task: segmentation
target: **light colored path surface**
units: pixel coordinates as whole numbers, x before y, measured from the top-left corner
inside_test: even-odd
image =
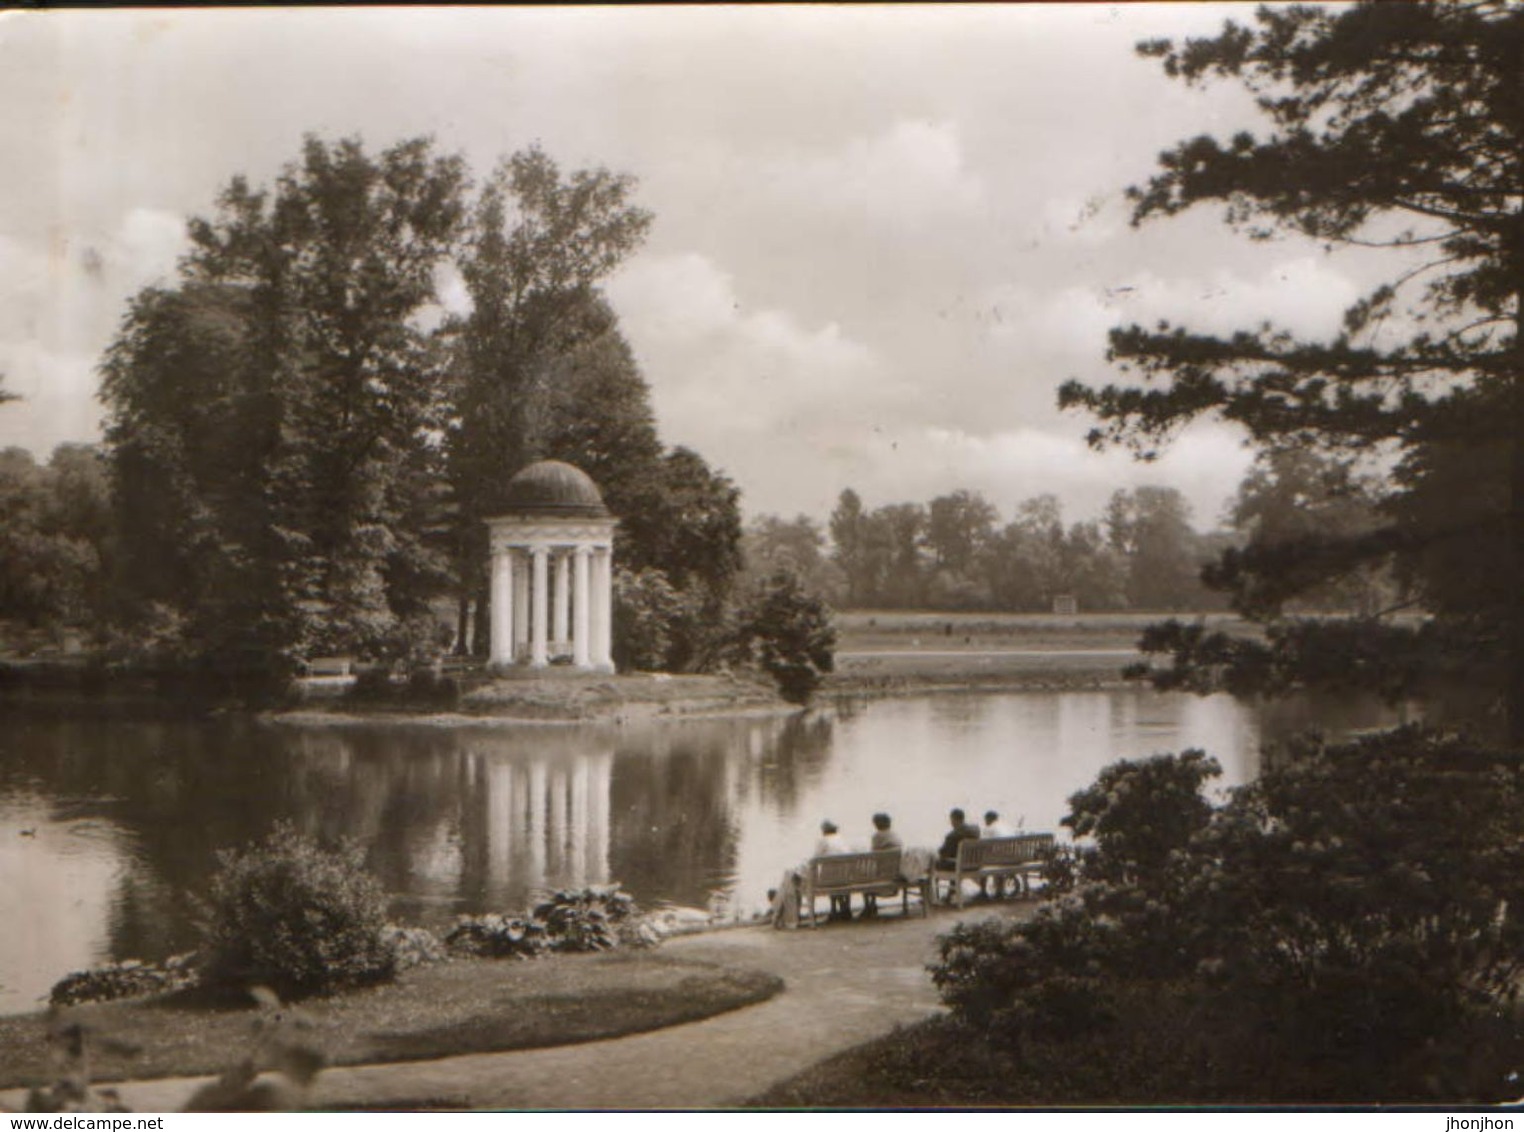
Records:
[[[669,940],[663,950],[671,955],[769,971],[785,979],[786,988],[772,1000],[703,1021],[618,1039],[523,1052],[469,1055],[436,1060],[327,1070],[319,1080],[313,1103],[324,1108],[447,1107],[527,1109],[706,1109],[732,1107],[825,1058],[937,1011],[939,1002],[925,966],[936,956],[935,936],[952,928],[960,913],[939,908],[929,919],[888,915],[878,920],[781,933],[767,928],[742,928]],[[125,1103],[138,1112],[176,1111],[205,1077],[124,1084],[119,1089]],[[1026,916],[1034,905],[1001,905],[999,915]],[[966,919],[993,913],[970,907],[960,917]],[[0,1104],[16,1104],[17,1097],[0,1093]]]

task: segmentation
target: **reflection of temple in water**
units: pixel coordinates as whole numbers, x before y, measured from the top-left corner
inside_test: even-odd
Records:
[[[479,753],[469,756],[468,773],[482,802],[485,824],[482,851],[488,889],[521,891],[605,883],[609,880],[610,790],[614,754],[611,749],[596,752],[525,759],[502,759]]]

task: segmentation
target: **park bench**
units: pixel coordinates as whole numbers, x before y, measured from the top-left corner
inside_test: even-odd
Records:
[[[347,656],[312,657],[305,662],[305,674],[310,677],[346,677],[352,675],[353,665],[353,658]]]
[[[924,880],[907,880],[902,874],[902,850],[893,850],[824,856],[811,859],[804,871],[800,886],[800,909],[812,928],[816,926],[815,900],[823,896],[849,896],[854,893],[879,897],[901,896],[903,912],[908,916],[910,891],[913,887],[921,899],[923,915],[927,915],[927,893]]]
[[[955,867],[951,870],[938,866],[932,872],[932,893],[937,895],[941,881],[951,882],[949,898],[954,899],[960,909],[963,905],[962,881],[967,880],[984,880],[1014,877],[1021,881],[1023,895],[1030,894],[1030,877],[1040,872],[1044,858],[1054,845],[1054,835],[1048,832],[987,839],[959,841]]]

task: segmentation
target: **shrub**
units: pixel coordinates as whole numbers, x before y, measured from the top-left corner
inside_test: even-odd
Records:
[[[51,987],[49,999],[51,1005],[57,1007],[174,991],[193,985],[197,981],[196,958],[193,954],[173,956],[161,963],[148,963],[130,959],[70,974]]]
[[[427,928],[390,924],[383,929],[383,941],[392,952],[395,970],[399,973],[420,966],[442,961],[447,957],[446,944]]]
[[[1052,1039],[1106,1026],[1118,997],[1147,986],[1171,998],[1194,997],[1208,1017],[1251,1020],[1219,1035],[1217,1080],[1254,1081],[1255,1099],[1356,1100],[1457,1094],[1497,1099],[1510,1095],[1512,1066],[1501,1042],[1483,1054],[1475,1036],[1513,1020],[1524,953],[1524,778],[1519,765],[1419,731],[1405,730],[1351,744],[1303,751],[1215,809],[1191,801],[1214,767],[1195,751],[1177,760],[1106,768],[1096,785],[1075,795],[1067,825],[1096,834],[1098,844],[1071,893],[1045,904],[1028,923],[959,928],[944,938],[933,977],[956,1017],[987,1036]],[[1255,1076],[1249,1063],[1273,1066]]]
[[[778,572],[758,591],[742,615],[739,632],[742,646],[775,681],[783,697],[791,703],[807,704],[825,675],[833,671],[836,636],[829,609],[821,599],[805,591],[795,576],[787,572]]]
[[[637,908],[632,898],[615,886],[592,886],[581,889],[558,891],[534,909],[534,918],[543,923],[555,949],[573,952],[607,950],[617,947],[622,942],[620,925],[634,917]]]
[[[469,955],[497,958],[513,957],[526,959],[537,957],[549,949],[550,943],[543,924],[522,917],[493,914],[459,917],[444,940],[449,948]]]
[[[445,942],[453,950],[477,956],[533,958],[552,950],[571,952],[601,951],[623,946],[650,946],[660,941],[660,934],[640,915],[633,898],[616,884],[558,891],[536,906],[528,917],[493,914],[458,917]]]
[[[393,698],[396,694],[389,665],[374,665],[362,668],[357,672],[355,681],[346,692],[346,698],[359,702],[384,702]]]
[[[239,851],[221,851],[202,928],[206,981],[220,987],[268,986],[286,998],[388,979],[395,971],[395,955],[384,937],[386,900],[379,882],[364,870],[361,850],[350,842],[328,851],[287,823],[279,823],[265,840]]]
[[[408,703],[417,706],[444,710],[459,706],[462,690],[458,680],[428,667],[415,670],[409,675],[404,695]]]
[[[1206,827],[1213,809],[1200,793],[1205,782],[1222,774],[1220,764],[1200,750],[1190,750],[1178,755],[1160,755],[1137,761],[1123,760],[1103,768],[1094,784],[1068,798],[1070,813],[1060,821],[1078,837],[1094,837],[1097,851],[1082,858],[1084,877],[1119,882],[1154,883],[1161,875],[1171,853],[1184,847],[1193,835]]]
[[[678,672],[702,668],[710,650],[708,638],[711,617],[706,616],[705,603],[697,587],[679,588],[660,569],[646,568],[638,571],[616,570],[613,582],[612,654],[619,669]]]

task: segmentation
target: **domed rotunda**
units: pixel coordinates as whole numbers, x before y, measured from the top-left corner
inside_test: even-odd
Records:
[[[491,552],[490,661],[496,667],[519,665],[542,668],[559,659],[585,671],[611,672],[612,555],[615,520],[606,507],[596,483],[583,470],[563,461],[545,460],[526,466],[510,480],[505,493],[505,513],[487,520]]]

